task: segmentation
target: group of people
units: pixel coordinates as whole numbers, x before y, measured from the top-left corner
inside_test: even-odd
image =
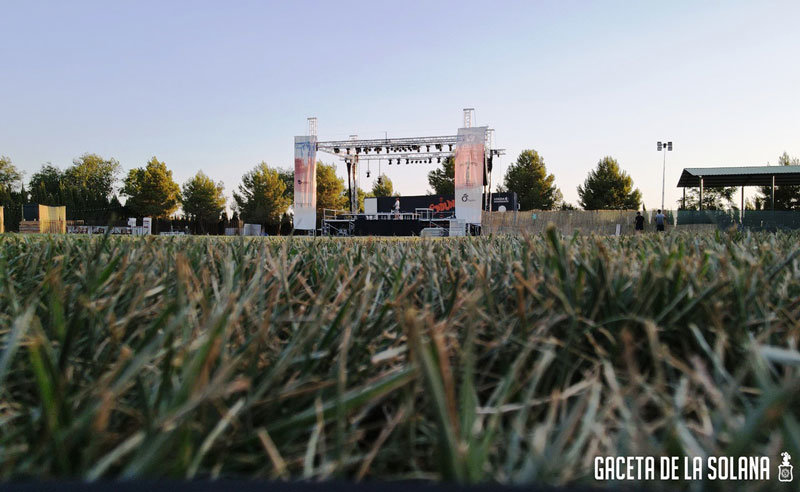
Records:
[[[656,226],[656,231],[665,231],[666,218],[661,209],[659,209],[656,214],[654,218]],[[638,233],[640,231],[644,231],[644,217],[639,210],[635,218],[635,229]]]

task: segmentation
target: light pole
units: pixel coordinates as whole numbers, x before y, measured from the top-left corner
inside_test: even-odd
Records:
[[[661,209],[663,214],[665,207],[665,167],[666,151],[672,151],[672,141],[665,142],[657,141],[657,150],[663,152],[662,182],[662,198]]]

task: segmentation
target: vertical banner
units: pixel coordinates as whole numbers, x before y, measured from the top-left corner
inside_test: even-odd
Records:
[[[295,136],[294,197],[294,229],[305,230],[316,230],[316,224],[316,140],[317,136]]]
[[[458,129],[455,156],[455,212],[456,218],[471,224],[480,224],[482,212],[482,189],[484,176],[485,156],[485,139],[487,127],[473,127]]]

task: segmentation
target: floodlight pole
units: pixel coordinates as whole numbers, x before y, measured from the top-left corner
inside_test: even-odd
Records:
[[[663,150],[662,177],[662,200],[661,207],[662,213],[664,212],[665,200],[665,166],[666,146]]]

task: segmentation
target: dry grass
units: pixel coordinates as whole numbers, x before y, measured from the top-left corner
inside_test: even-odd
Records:
[[[322,239],[0,237],[0,478],[212,477],[393,479],[414,477],[469,482],[592,483],[592,458],[597,455],[777,455],[784,450],[800,457],[800,358],[796,346],[800,329],[800,235],[680,235],[609,238],[561,237],[551,230],[543,236],[466,238],[438,240]]]

